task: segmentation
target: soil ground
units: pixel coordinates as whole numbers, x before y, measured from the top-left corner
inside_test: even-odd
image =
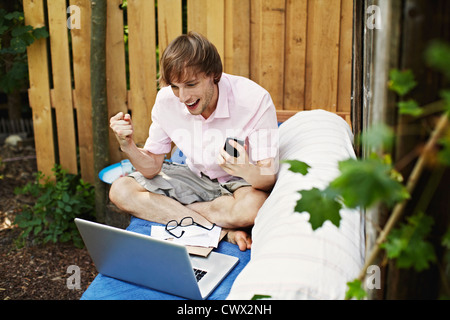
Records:
[[[22,248],[18,248],[15,242],[20,231],[14,224],[14,218],[25,204],[32,204],[33,200],[23,195],[15,195],[14,188],[23,186],[28,182],[36,180],[34,175],[37,171],[34,147],[30,146],[14,146],[0,146],[0,300],[78,300],[98,273],[86,249],[78,249],[70,243],[48,243],[44,245],[34,245],[31,241]],[[74,272],[67,269],[72,265],[78,266],[80,270],[80,289],[69,289],[67,285],[69,277],[73,276]],[[74,283],[69,279],[70,284]]]

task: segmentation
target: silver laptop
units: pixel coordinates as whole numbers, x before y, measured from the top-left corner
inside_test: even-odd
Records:
[[[235,266],[239,260],[237,257],[211,252],[208,257],[190,256],[185,246],[167,241],[157,239],[134,232],[113,227],[77,218],[75,222],[92,259],[99,273],[111,277],[190,299],[206,299],[217,286]]]

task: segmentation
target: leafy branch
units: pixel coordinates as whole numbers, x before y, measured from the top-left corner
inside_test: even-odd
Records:
[[[450,90],[446,89],[440,92],[442,100],[437,104],[433,104],[434,109],[437,105],[443,112],[423,149],[405,186],[403,183],[403,177],[393,168],[390,153],[380,155],[374,151],[366,159],[350,159],[339,162],[340,175],[323,190],[314,189],[298,191],[302,195],[295,207],[295,212],[309,212],[311,227],[315,230],[328,220],[338,227],[341,217],[339,211],[343,205],[351,209],[366,208],[382,203],[393,209],[387,223],[381,231],[372,250],[368,255],[357,279],[348,283],[347,299],[354,298],[361,299],[366,295],[362,286],[368,267],[372,265],[383,248],[390,259],[396,259],[398,268],[413,267],[417,270],[422,270],[437,261],[433,246],[426,240],[434,220],[421,211],[407,218],[407,222],[396,228],[403,215],[407,203],[431,155],[435,155],[441,165],[450,165],[450,132],[449,128],[450,105]],[[406,95],[418,85],[411,70],[391,70],[388,88],[399,95],[400,99],[398,103],[399,113],[416,117],[428,115],[428,106],[422,107],[412,99],[405,100]],[[371,127],[362,136],[362,142],[371,150],[388,151],[392,148],[393,132],[386,126],[382,124]],[[450,78],[450,46],[442,43],[433,43],[426,52],[426,58],[429,65],[434,67]],[[289,159],[290,170],[305,175],[309,166]],[[450,229],[442,243],[443,247],[449,248]],[[445,280],[444,285],[449,288]]]

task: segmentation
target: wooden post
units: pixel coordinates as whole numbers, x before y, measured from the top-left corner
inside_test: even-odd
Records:
[[[388,90],[387,85],[389,69],[395,68],[396,58],[398,51],[399,37],[397,25],[399,20],[400,8],[398,2],[387,2],[383,1],[376,7],[382,14],[382,19],[381,28],[374,27],[367,24],[367,20],[372,13],[367,9],[374,5],[374,0],[366,0],[363,7],[364,45],[363,88],[364,86],[363,109],[362,111],[363,115],[362,131],[366,130],[369,126],[380,123],[389,123],[393,120],[387,118],[388,109],[392,104],[392,95]],[[377,226],[384,226],[386,222],[388,213],[385,208],[379,207],[365,209],[366,223],[366,252],[370,252],[373,248],[377,246],[376,241],[378,237],[379,233]],[[380,290],[368,290],[369,299],[382,299],[385,293],[384,285]],[[368,156],[370,151],[363,145],[361,152],[363,157]],[[378,257],[372,264],[382,266],[382,257]],[[382,267],[382,273],[384,274],[386,270]]]
[[[91,57],[90,61],[91,71],[91,85],[92,107],[93,133],[94,171],[96,174],[109,164],[108,132],[109,128],[108,123],[108,117],[106,87],[106,0],[91,0],[92,15],[91,16]],[[100,223],[104,221],[106,202],[106,185],[96,177],[94,185],[95,185],[96,194],[95,198],[97,219]]]

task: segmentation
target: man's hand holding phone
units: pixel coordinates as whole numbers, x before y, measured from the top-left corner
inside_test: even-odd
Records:
[[[244,141],[234,138],[227,138],[224,147],[220,150],[218,158],[218,164],[229,174],[234,176],[243,177],[245,173],[248,168],[249,162],[246,145],[245,145]]]

